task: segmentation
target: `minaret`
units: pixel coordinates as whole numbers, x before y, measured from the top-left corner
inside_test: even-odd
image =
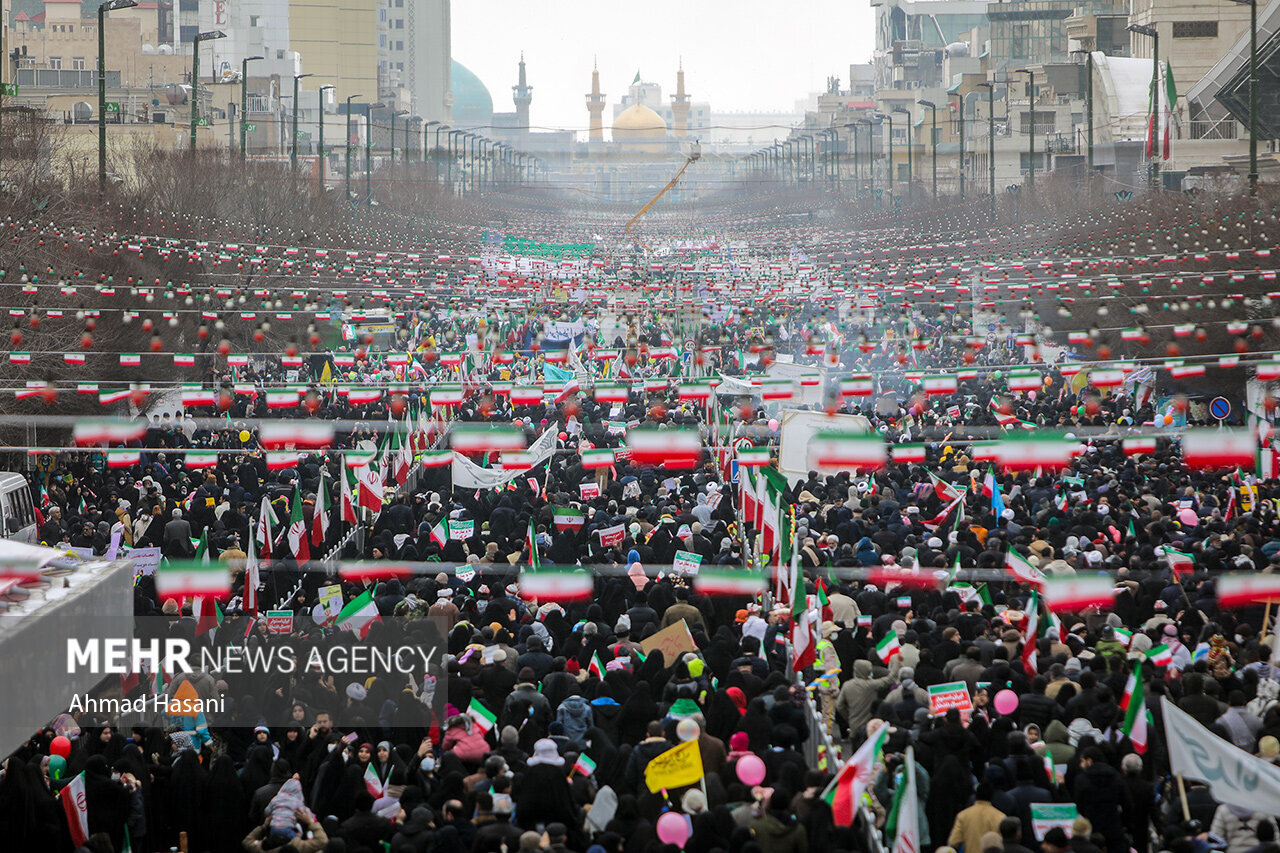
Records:
[[[513,86],[513,98],[516,109],[517,127],[522,131],[528,131],[530,126],[529,110],[532,98],[532,87],[527,85],[525,61],[521,52],[519,67],[518,85]]]
[[[688,121],[691,109],[690,97],[685,90],[685,78],[681,59],[677,76],[677,90],[675,95],[671,96],[673,123],[673,137],[678,138],[684,138],[688,136]]]
[[[602,118],[605,105],[605,96],[601,93],[598,66],[593,60],[592,90],[587,96],[587,107],[590,117],[589,142],[603,142],[603,122]]]

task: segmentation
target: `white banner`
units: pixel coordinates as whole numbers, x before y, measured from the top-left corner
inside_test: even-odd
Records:
[[[1265,814],[1280,814],[1280,768],[1248,753],[1214,734],[1180,709],[1166,697],[1162,697],[1162,715],[1172,771],[1187,778],[1208,783],[1213,798],[1220,802]]]
[[[555,448],[557,433],[556,429],[548,429],[528,450],[532,463],[529,468],[520,470],[496,468],[483,468],[456,452],[453,454],[452,471],[453,486],[461,488],[472,489],[490,489],[502,486],[519,476],[526,474],[530,470],[550,458]]]

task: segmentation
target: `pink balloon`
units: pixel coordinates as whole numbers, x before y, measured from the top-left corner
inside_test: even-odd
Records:
[[[994,704],[996,711],[1002,715],[1010,715],[1018,708],[1018,697],[1016,693],[1009,689],[1005,689],[998,692],[994,698]]]
[[[658,819],[656,826],[658,838],[665,844],[672,844],[683,850],[690,834],[690,828],[685,816],[677,812],[669,811],[662,814]]]
[[[779,421],[776,419],[770,419],[767,424],[769,429],[772,431],[777,431],[779,427]]]
[[[766,768],[762,759],[755,755],[746,755],[739,759],[736,766],[736,772],[740,781],[749,786],[758,785],[765,779]]]
[[[50,744],[50,754],[60,756],[65,759],[69,756],[71,749],[71,744],[68,738],[60,735],[54,738]]]
[[[1037,397],[1037,392],[1033,390],[1028,392],[1028,396],[1030,401],[1034,402]]]

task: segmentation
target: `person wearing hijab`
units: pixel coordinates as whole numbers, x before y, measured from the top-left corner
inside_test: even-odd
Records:
[[[513,796],[515,800],[517,820],[523,821],[534,815],[536,821],[546,823],[559,822],[572,829],[569,845],[571,849],[585,849],[580,829],[581,823],[579,811],[573,800],[564,765],[564,759],[558,752],[554,741],[545,737],[535,743],[533,754],[528,760],[526,769]]]

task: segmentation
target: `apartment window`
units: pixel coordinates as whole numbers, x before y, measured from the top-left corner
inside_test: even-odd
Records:
[[[249,24],[251,28],[256,28],[260,26],[260,16],[256,15],[250,15],[249,18]]]
[[[86,62],[84,57],[73,57],[72,62],[72,70],[86,70]]]
[[[404,41],[397,41],[395,44],[395,51],[404,51]]]
[[[63,66],[61,56],[50,56],[48,59],[48,68],[52,70],[61,70]]]
[[[397,19],[395,22],[395,29],[404,29],[404,19]]]
[[[1191,38],[1216,38],[1218,34],[1218,20],[1198,20],[1196,21],[1173,21],[1172,26],[1172,34],[1174,39]]]

